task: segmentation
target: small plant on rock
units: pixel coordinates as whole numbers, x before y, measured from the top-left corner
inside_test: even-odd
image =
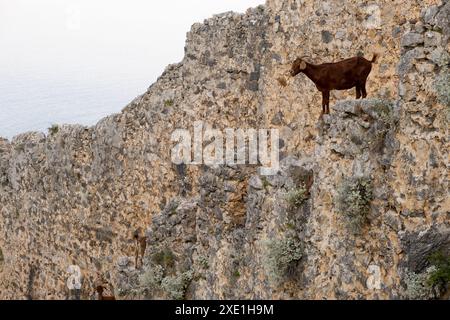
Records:
[[[358,178],[353,178],[345,179],[338,188],[338,194],[336,204],[337,211],[343,214],[347,219],[349,228],[354,234],[358,234],[363,226],[367,221],[367,216],[370,211],[370,204],[373,198],[372,189],[372,184],[369,178],[360,177]]]
[[[294,208],[299,208],[308,198],[308,192],[304,186],[303,185],[301,186],[293,189],[289,191],[286,195],[286,199],[290,207],[296,209]]]
[[[443,287],[450,283],[450,256],[447,256],[441,252],[436,252],[430,256],[430,263],[436,268],[431,273],[428,280],[430,285],[433,286]]]
[[[169,99],[164,101],[164,106],[167,107],[172,107],[174,105],[174,101],[173,99]]]
[[[141,274],[139,278],[139,282],[140,286],[149,289],[153,290],[159,288],[163,279],[164,271],[163,267],[159,265],[155,265],[157,266],[153,266],[146,269],[143,274]]]
[[[383,100],[379,100],[376,105],[375,110],[377,114],[379,119],[389,127],[390,127],[394,126],[397,120],[393,110],[392,102],[391,101]]]
[[[267,191],[268,187],[270,186],[270,182],[268,181],[267,177],[263,176],[261,179],[263,184],[263,188]]]
[[[413,300],[417,300],[432,299],[436,297],[435,291],[432,285],[430,285],[429,280],[431,274],[436,271],[436,268],[433,266],[428,268],[423,272],[421,273],[407,272],[405,278],[406,289],[405,293],[407,298]]]
[[[50,135],[54,136],[53,135],[57,134],[59,130],[59,126],[55,124],[54,124],[49,128],[48,129],[48,130],[50,134]]]
[[[193,271],[186,271],[186,272],[172,276],[168,276],[163,279],[161,283],[162,288],[171,299],[178,300],[184,299],[185,295],[185,291],[189,284],[193,278]]]
[[[441,252],[434,252],[429,258],[430,266],[424,271],[420,273],[407,272],[405,278],[406,289],[405,294],[407,298],[415,300],[420,299],[432,299],[439,298],[450,282],[450,256],[446,255]]]
[[[205,256],[200,256],[198,259],[199,264],[200,264],[203,269],[208,269],[209,267],[209,261],[207,257]]]
[[[181,273],[173,271],[168,271],[167,266],[166,267],[160,264],[153,262],[139,276],[139,292],[144,295],[152,298],[156,295],[162,294],[171,299],[179,300],[184,298],[185,292],[186,289],[192,280],[194,275],[194,271],[188,271]],[[163,259],[158,262],[164,263],[168,264]],[[164,255],[157,255],[160,257],[164,257]],[[170,268],[174,269],[172,265]]]
[[[175,256],[172,251],[168,248],[165,248],[161,250],[154,253],[151,258],[153,263],[161,266],[166,270],[173,268],[175,261]]]
[[[277,284],[283,281],[291,269],[296,267],[297,262],[301,260],[304,254],[304,250],[302,242],[298,239],[293,237],[287,237],[280,240],[271,240],[266,243],[266,254],[263,260],[264,268],[270,281],[273,283]]]

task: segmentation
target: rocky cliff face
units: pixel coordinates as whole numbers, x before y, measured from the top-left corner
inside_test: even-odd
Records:
[[[48,133],[28,133],[0,143],[0,298],[72,298],[75,293],[67,288],[68,266],[77,265],[82,270],[80,298],[90,299],[99,272],[119,298],[304,298],[308,299],[401,298],[415,297],[411,282],[430,270],[429,256],[436,252],[450,253],[450,205],[448,173],[450,81],[449,2],[436,0],[416,1],[320,1],[268,0],[265,6],[248,10],[246,14],[225,13],[194,25],[187,36],[184,61],[169,67],[146,93],[132,101],[122,112],[104,119],[93,127],[57,126]],[[282,165],[277,175],[260,176],[255,166],[214,166],[174,165],[171,161],[171,134],[176,128],[191,129],[198,119],[215,128],[279,128]],[[314,63],[331,62],[363,53],[369,59],[374,51],[381,55],[368,80],[369,100],[353,100],[353,91],[332,92],[331,114],[319,119],[321,96],[307,77],[288,78],[286,74],[294,57],[307,54]],[[147,247],[141,269],[135,269],[133,233],[137,228],[147,235]]]

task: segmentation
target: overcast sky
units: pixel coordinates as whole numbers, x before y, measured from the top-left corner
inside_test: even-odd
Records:
[[[200,22],[214,14],[230,11],[245,12],[247,8],[263,4],[264,0],[55,0],[0,0],[0,136],[9,138],[26,131],[46,131],[52,124],[75,123],[93,125],[103,117],[119,111],[137,96],[143,93],[157,78],[168,64],[179,62],[183,58],[186,33],[194,22]]]
[[[0,0],[0,67],[17,72],[53,68],[59,73],[65,70],[72,71],[74,66],[85,65],[98,70],[115,68],[118,73],[122,69],[131,72],[136,68],[144,68],[148,73],[148,79],[156,79],[167,64],[181,61],[186,33],[194,22],[200,22],[214,14],[232,10],[242,12],[249,8],[264,3],[264,0],[165,0],[161,1],[141,0]]]

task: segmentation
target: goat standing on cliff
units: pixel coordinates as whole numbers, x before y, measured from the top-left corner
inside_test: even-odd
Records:
[[[361,57],[355,57],[334,63],[328,63],[317,65],[311,64],[302,59],[305,57],[298,58],[293,62],[290,74],[294,78],[298,73],[303,73],[314,82],[319,91],[322,92],[323,99],[322,104],[322,114],[330,114],[329,106],[330,90],[346,90],[356,87],[356,99],[367,98],[366,83],[367,79],[372,69],[372,65],[376,62],[378,56],[376,53],[371,61]]]
[[[146,250],[147,244],[147,237],[145,236],[141,236],[140,233],[140,228],[133,233],[133,238],[135,242],[135,268],[138,269],[139,267],[138,262],[141,261],[141,267],[143,264],[143,258]]]

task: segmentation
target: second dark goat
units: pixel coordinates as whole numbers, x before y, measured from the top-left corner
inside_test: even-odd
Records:
[[[372,69],[372,65],[376,62],[378,56],[376,53],[371,61],[361,57],[354,57],[339,62],[316,65],[306,62],[303,58],[298,58],[293,62],[290,74],[294,78],[298,73],[303,73],[314,82],[317,88],[322,94],[323,98],[322,103],[322,114],[330,114],[329,106],[330,90],[346,90],[356,87],[356,99],[367,98],[366,83],[367,79]]]

